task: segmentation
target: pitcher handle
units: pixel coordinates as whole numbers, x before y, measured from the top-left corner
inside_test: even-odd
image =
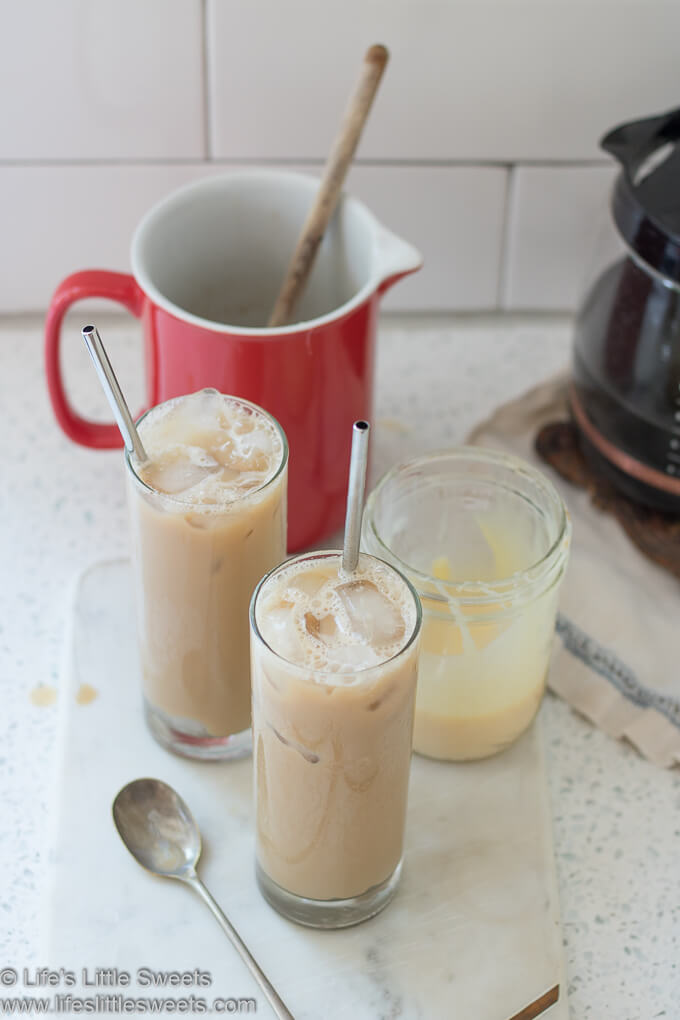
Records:
[[[120,303],[137,318],[141,317],[144,301],[144,295],[131,274],[102,270],[87,270],[71,274],[59,284],[51,300],[47,315],[45,329],[45,361],[48,389],[55,416],[64,433],[75,442],[85,446],[97,448],[114,448],[122,445],[121,435],[116,425],[96,423],[82,417],[72,407],[67,398],[60,367],[60,347],[62,322],[67,309],[77,301],[93,297],[104,298]]]

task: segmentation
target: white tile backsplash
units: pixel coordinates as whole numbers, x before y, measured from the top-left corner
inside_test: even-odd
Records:
[[[203,101],[202,0],[23,0],[3,3],[0,15],[0,160],[101,160],[204,157],[205,151]]]
[[[392,311],[415,310],[492,310],[497,304],[507,171],[501,168],[479,167],[379,167],[356,166],[351,172],[347,187],[365,202],[389,228],[419,248],[425,259],[424,266],[415,274],[397,284],[384,300],[384,307]]]
[[[75,268],[91,265],[127,269],[130,234],[143,212],[157,198],[195,176],[218,172],[223,164],[322,164],[367,46],[380,40],[390,47],[391,58],[347,185],[391,228],[421,248],[426,267],[388,294],[384,306],[393,310],[572,309],[580,297],[596,229],[606,215],[606,193],[616,170],[598,148],[599,138],[615,124],[680,104],[680,77],[676,41],[680,34],[679,0],[281,0],[24,0],[0,5],[0,313],[42,309],[59,278]]]
[[[60,278],[84,267],[129,270],[129,249],[132,232],[145,211],[168,192],[197,177],[229,171],[227,167],[210,164],[179,164],[159,166],[0,167],[0,222],[4,223],[5,235],[19,239],[0,277],[0,314],[44,308]],[[386,226],[421,249],[427,265],[410,279],[400,282],[386,298],[385,306],[392,309],[491,309],[496,305],[506,172],[501,169],[448,167],[360,167],[352,169],[347,188],[363,200]]]
[[[595,253],[605,231],[613,230],[609,213],[609,196],[616,173],[615,167],[520,167],[512,172],[509,200],[507,231],[504,263],[505,269],[501,304],[504,309],[574,309],[583,297],[585,284],[593,269]]]
[[[53,291],[64,276],[83,268],[98,268],[130,271],[129,248],[133,230],[145,211],[166,193],[199,176],[212,171],[208,165],[181,164],[158,166],[58,166],[0,167],[0,215],[5,243],[11,238],[12,244],[3,246],[3,263],[0,278],[0,313],[45,309]]]
[[[680,35],[680,3],[664,0],[368,0],[207,0],[212,143],[215,157],[245,156],[251,158],[324,157],[365,50],[372,42],[384,42],[392,54],[359,152],[365,159],[504,161],[594,159],[602,132],[622,120],[669,108],[680,98],[677,40]]]

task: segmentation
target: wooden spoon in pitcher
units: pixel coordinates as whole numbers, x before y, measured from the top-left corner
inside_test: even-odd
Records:
[[[317,196],[304,224],[268,323],[269,327],[284,326],[291,320],[295,306],[303,291],[312,268],[317,251],[338,202],[346,175],[350,166],[390,54],[384,45],[377,44],[370,47],[365,55],[359,79],[351,96],[334,143],[326,163]]]

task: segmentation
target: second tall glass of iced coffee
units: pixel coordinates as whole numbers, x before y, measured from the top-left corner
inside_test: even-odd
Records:
[[[401,865],[411,751],[421,611],[416,591],[398,570],[371,556],[360,556],[356,569],[345,573],[338,551],[299,556],[272,571],[257,588],[251,604],[253,719],[253,749],[255,776],[257,879],[265,898],[288,918],[315,927],[342,927],[369,918],[387,904],[397,888]]]
[[[250,752],[250,693],[248,605],[259,578],[283,559],[286,551],[286,491],[288,450],[285,435],[276,421],[255,404],[205,389],[154,407],[137,423],[150,463],[140,466],[129,452],[126,459],[144,702],[147,722],[155,738],[167,748],[189,757],[215,759],[237,757]]]

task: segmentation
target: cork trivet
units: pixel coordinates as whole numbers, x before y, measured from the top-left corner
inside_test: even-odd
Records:
[[[536,435],[534,446],[540,457],[554,468],[564,479],[578,487],[587,489],[593,504],[599,509],[615,517],[638,549],[654,562],[680,579],[680,516],[661,512],[634,502],[621,493],[593,467],[581,450],[578,430],[572,422],[554,422],[543,426]]]

